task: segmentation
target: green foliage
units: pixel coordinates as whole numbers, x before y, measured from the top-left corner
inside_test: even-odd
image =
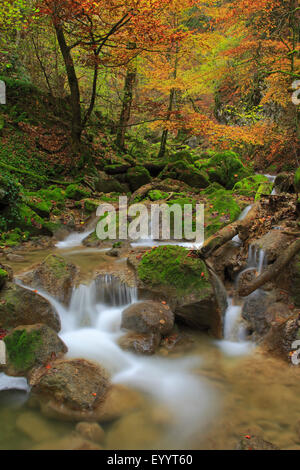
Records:
[[[297,193],[300,193],[300,167],[296,170],[294,178],[294,186]]]
[[[265,183],[260,184],[255,197],[255,202],[259,201],[260,200],[262,195],[269,195],[272,193],[273,187],[273,183],[269,182],[265,182]]]
[[[222,189],[214,192],[208,195],[208,202],[205,207],[205,235],[208,237],[215,233],[220,229],[238,218],[241,212],[241,209],[233,197],[231,192]]]
[[[181,292],[187,294],[193,291],[199,291],[204,288],[209,286],[209,275],[204,262],[198,258],[193,258],[189,256],[189,252],[185,248],[177,246],[161,246],[151,250],[144,255],[138,267],[138,274],[140,279],[145,283],[154,287],[163,285],[176,288],[177,292]]]
[[[5,337],[4,339],[6,346],[9,360],[17,369],[21,371],[25,371],[34,365],[35,359],[35,352],[42,341],[39,331],[33,331],[29,333],[25,330],[16,330],[11,334]]]
[[[0,290],[3,287],[8,278],[8,274],[7,271],[1,268],[0,269]]]

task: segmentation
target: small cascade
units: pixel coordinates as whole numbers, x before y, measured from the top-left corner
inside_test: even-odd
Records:
[[[127,305],[133,303],[137,301],[137,288],[128,286],[126,283],[122,282],[113,275],[108,274],[103,276],[99,276],[95,281],[95,283],[97,294],[97,301],[110,306],[117,307]]]
[[[261,274],[264,268],[266,267],[267,263],[267,258],[265,252],[261,249],[254,246],[255,245],[250,245],[249,247],[247,269],[255,269],[259,275],[260,274]]]
[[[67,236],[65,240],[61,241],[58,242],[55,246],[60,249],[66,249],[80,246],[85,238],[87,238],[90,234],[94,232],[96,226],[97,220],[97,218],[94,218],[88,225],[88,226],[85,231],[81,232],[75,232],[71,233]]]
[[[240,220],[240,221],[245,219],[247,215],[250,211],[252,209],[253,205],[248,205],[242,212],[239,217],[238,220]],[[237,236],[233,237],[232,241],[237,244],[240,245],[242,244],[242,242],[239,236],[240,235],[235,235]]]

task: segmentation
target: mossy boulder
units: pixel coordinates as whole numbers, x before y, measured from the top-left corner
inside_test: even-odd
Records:
[[[96,212],[99,206],[99,205],[103,203],[104,202],[98,199],[87,198],[89,199],[84,199],[84,208],[86,212],[91,213]]]
[[[43,324],[34,324],[36,325],[20,326],[10,332],[4,339],[6,345],[7,357],[7,361],[4,370],[7,375],[14,376],[26,376],[32,368],[39,367],[46,364],[55,358],[58,358],[67,352],[67,347],[58,336],[54,330]]]
[[[127,172],[131,166],[130,164],[126,163],[115,163],[117,164],[113,164],[104,166],[104,171],[109,175],[114,175],[123,174]]]
[[[300,190],[300,167],[296,170],[294,178],[294,185],[295,191],[299,196]]]
[[[226,307],[224,299],[219,295],[219,290],[215,284],[215,278],[211,276],[207,267],[203,260],[194,256],[184,248],[172,245],[173,246],[161,246],[153,249],[143,255],[137,267],[140,289],[156,294],[155,295],[158,300],[165,301],[169,304],[177,319],[194,328],[204,331],[208,331],[218,338],[222,337],[223,325],[223,315]]]
[[[23,278],[25,283],[33,288],[40,288],[56,298],[58,300],[63,303],[68,304],[70,299],[76,276],[78,272],[77,267],[61,256],[51,254],[40,264],[32,271],[27,273]]]
[[[233,189],[233,192],[238,194],[241,195],[249,197],[254,197],[256,194],[260,185],[265,183],[269,183],[269,182],[268,178],[263,175],[252,175],[254,176],[247,177],[236,183]]]
[[[204,162],[200,161],[198,165],[199,169],[208,173],[209,180],[212,182],[216,182],[228,189],[232,189],[237,182],[242,179],[251,176],[252,171],[245,166],[242,162],[239,156],[235,153],[231,151],[224,151],[226,152],[216,153],[210,158]]]
[[[269,195],[272,193],[273,187],[273,183],[267,182],[261,184],[260,185],[255,196],[255,202],[259,201],[263,195]]]
[[[282,193],[294,193],[295,189],[294,184],[294,179],[295,177],[293,173],[286,172],[282,172],[277,175],[274,184],[274,186],[277,194]]]
[[[55,209],[64,207],[65,195],[65,191],[60,188],[56,186],[51,186],[46,189],[41,189],[35,192],[23,190],[22,197],[23,202],[38,215],[43,218],[49,218],[50,212]]]
[[[239,205],[233,196],[231,191],[227,191],[223,189],[211,193],[207,195],[207,202],[205,205],[205,234],[207,238],[212,235],[225,226],[234,221],[238,218],[241,213],[241,209]]]
[[[90,196],[91,192],[85,188],[82,187],[77,184],[70,184],[66,189],[66,196],[68,199],[77,200],[81,200]]]
[[[2,289],[7,281],[9,277],[9,275],[7,271],[1,268],[0,269],[0,289]]]
[[[141,166],[137,166],[129,169],[126,176],[128,184],[129,184],[131,191],[135,191],[146,184],[151,182],[151,177],[149,171],[145,168]]]
[[[192,187],[197,188],[207,188],[209,185],[209,181],[206,172],[198,170],[196,167],[190,164],[183,160],[179,160],[173,163],[169,163],[161,173],[160,172],[159,178],[163,179],[167,179],[169,178],[185,182],[187,184]]]
[[[98,176],[96,180],[95,181],[95,188],[98,192],[109,193],[115,192],[118,193],[128,193],[129,191],[129,186],[125,183],[121,183],[115,178],[109,175],[108,175],[104,172],[98,172]]]
[[[56,331],[60,331],[61,326],[59,317],[49,302],[44,298],[37,294],[37,292],[31,291],[21,287],[8,281],[0,293],[0,327],[5,329],[14,328],[20,325],[32,325],[38,323],[43,323]]]
[[[186,150],[182,150],[172,154],[171,154],[169,158],[170,162],[184,161],[188,163],[193,164],[193,158],[190,152]]]

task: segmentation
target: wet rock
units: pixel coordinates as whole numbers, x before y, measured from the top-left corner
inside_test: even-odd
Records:
[[[53,309],[50,303],[45,299],[36,293],[23,288],[15,284],[9,283],[0,291],[0,328],[13,328],[22,325],[31,325],[39,323],[43,323],[56,331],[59,331],[61,327],[59,316]]]
[[[290,192],[288,193],[293,193],[295,192],[294,185],[294,174],[292,173],[283,172],[283,173],[278,174],[275,180],[274,185],[277,194],[281,193],[285,193]]]
[[[290,360],[294,351],[292,346],[293,342],[300,339],[300,315],[293,315],[286,319],[278,318],[272,325],[272,327],[269,331],[264,340],[264,344],[269,351],[273,354],[278,356],[286,360]]]
[[[134,333],[130,333],[122,337],[119,341],[120,348],[130,351],[134,352],[138,354],[149,355],[153,355],[157,350],[159,346],[161,338],[160,334],[155,333],[143,334]]]
[[[244,304],[242,312],[242,316],[247,322],[249,326],[251,331],[255,333],[255,336],[260,337],[266,334],[271,326],[270,324],[272,320],[271,315],[267,316],[266,317],[266,313],[269,307],[275,302],[275,298],[273,294],[267,293],[261,290],[259,290],[248,296]]]
[[[237,273],[241,271],[242,267],[242,263],[240,255],[240,247],[235,244],[231,240],[213,253],[211,260],[215,271],[219,277],[223,280],[228,279],[232,281],[235,279]]]
[[[161,303],[149,301],[144,302],[140,302],[132,305],[123,311],[121,327],[122,328],[144,334],[153,333],[165,335],[172,331],[174,324],[174,315],[169,306],[165,304]]]
[[[23,256],[15,254],[11,254],[9,252],[6,256],[6,258],[8,261],[15,262],[24,262],[25,260],[25,258]]]
[[[29,285],[34,288],[40,288],[47,292],[58,300],[63,303],[68,304],[70,299],[76,276],[78,272],[77,267],[73,264],[66,261],[63,257],[51,254],[45,260],[32,271],[21,278],[26,285]]]
[[[7,271],[5,272],[9,275],[8,276],[6,280],[7,281],[11,282],[12,280],[13,282],[13,268],[12,270],[11,266],[4,264],[0,263],[0,271],[1,269],[5,271]]]
[[[10,376],[27,376],[31,369],[47,364],[49,361],[62,356],[67,352],[67,347],[59,337],[54,330],[43,324],[35,324],[37,325],[20,326],[10,332],[6,335],[4,340],[6,345],[7,361],[3,371]]]
[[[107,255],[113,257],[120,257],[121,252],[120,250],[116,248],[113,248],[107,252]]]
[[[282,253],[282,250],[286,249],[289,244],[290,244],[291,238],[280,230],[271,230],[265,235],[259,239],[255,241],[252,245],[255,249],[259,250],[259,249],[263,250],[267,258],[268,264],[276,260],[278,256]]]
[[[96,423],[81,422],[77,424],[75,429],[77,433],[81,435],[83,438],[96,443],[101,443],[103,442],[105,437],[105,433],[102,427],[97,423]]]
[[[166,351],[168,353],[181,353],[190,351],[194,346],[195,345],[194,341],[189,335],[182,333],[174,333],[162,339],[160,352]]]
[[[26,411],[20,415],[17,419],[16,424],[16,429],[24,434],[32,440],[38,442],[46,441],[55,439],[56,435],[54,428],[50,425],[48,421],[39,414],[35,412],[31,411]]]
[[[41,411],[48,416],[63,419],[78,421],[83,421],[85,416],[90,420],[95,421],[95,419],[90,419],[93,415],[93,411],[104,401],[109,387],[109,381],[107,372],[101,366],[83,359],[75,359],[71,360],[59,360],[52,362],[49,370],[45,369],[30,378],[30,383],[34,400],[38,402],[41,407]]]
[[[236,450],[280,450],[277,446],[269,442],[258,436],[246,436],[241,438],[236,447]]]
[[[94,416],[98,422],[102,423],[106,422],[110,422],[119,418],[135,410],[137,410],[144,406],[144,400],[140,393],[125,386],[121,385],[112,385],[109,389],[104,401],[95,411]]]

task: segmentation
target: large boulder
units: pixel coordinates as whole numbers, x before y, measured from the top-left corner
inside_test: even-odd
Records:
[[[149,292],[161,301],[167,301],[178,320],[182,321],[191,327],[199,330],[208,331],[218,338],[223,336],[223,317],[227,306],[225,290],[219,280],[207,267],[204,261],[188,252],[184,247],[173,246],[163,246],[155,248],[143,255],[137,267],[137,273],[139,280],[139,286],[142,291]]]
[[[130,190],[127,184],[121,183],[115,178],[109,175],[108,175],[104,172],[99,172],[97,177],[95,181],[95,190],[99,192],[108,193],[114,192],[121,193],[126,193]]]
[[[59,317],[49,302],[35,292],[31,291],[12,283],[8,283],[0,292],[0,328],[6,328],[4,329],[14,328],[20,325],[32,325],[38,323],[43,323],[56,331],[60,331],[61,325]]]
[[[54,330],[43,324],[20,326],[10,332],[5,336],[4,341],[6,345],[7,361],[4,370],[7,375],[12,376],[27,376],[31,369],[47,364],[50,361],[63,355],[67,352],[67,347],[59,337]]]
[[[277,194],[282,193],[293,193],[295,192],[294,181],[294,173],[283,172],[279,174],[276,177],[274,184],[275,189]]]
[[[239,181],[234,185],[233,189],[234,193],[249,197],[254,197],[256,194],[261,184],[269,182],[268,178],[264,175],[256,174],[243,179]]]
[[[68,304],[70,299],[76,276],[78,272],[77,267],[60,256],[51,254],[40,264],[32,271],[26,274],[26,276],[22,277],[23,282],[33,288],[38,288],[42,289],[63,303]]]
[[[296,314],[288,316],[288,311],[283,316],[280,311],[276,311],[276,318],[264,339],[264,345],[269,352],[285,360],[290,360],[294,351],[292,346],[294,341],[300,341],[300,315]]]
[[[109,380],[107,372],[100,366],[92,362],[82,359],[74,359],[70,360],[56,360],[52,362],[49,369],[36,370],[30,377],[30,384],[32,387],[32,401],[40,405],[41,409],[47,416],[76,421],[89,420],[95,420],[93,416],[93,411],[99,407],[104,401],[109,388]]]
[[[132,305],[122,312],[122,319],[121,328],[134,331],[141,334],[158,333],[162,335],[167,335],[172,331],[174,324],[174,315],[169,306],[161,303],[151,301],[141,302]]]
[[[198,164],[198,168],[203,171],[206,171],[211,182],[216,182],[220,184],[228,189],[232,189],[238,181],[251,176],[251,171],[247,168],[245,166],[238,155],[231,151],[225,151],[220,153],[214,153],[210,158],[205,161],[201,160]]]
[[[265,292],[261,290],[257,290],[249,296],[247,298],[245,302],[243,307],[242,314],[243,319],[247,321],[249,328],[250,332],[254,334],[257,339],[265,335],[268,331],[270,327],[273,320],[271,315],[266,315],[267,310],[271,305],[275,303],[275,299],[273,295]]]
[[[184,160],[179,160],[168,164],[165,168],[160,174],[159,177],[163,179],[171,178],[177,180],[182,181],[192,187],[199,188],[207,188],[209,184],[207,175],[205,171],[201,171],[191,164],[188,163]]]
[[[267,258],[268,263],[275,261],[280,253],[287,248],[291,241],[291,237],[285,234],[280,230],[271,230],[266,234],[259,239],[255,240],[252,245],[255,250],[263,250]]]
[[[127,180],[128,183],[132,192],[136,191],[136,190],[145,185],[151,182],[151,177],[149,171],[145,168],[141,166],[137,166],[129,169],[126,176]]]

